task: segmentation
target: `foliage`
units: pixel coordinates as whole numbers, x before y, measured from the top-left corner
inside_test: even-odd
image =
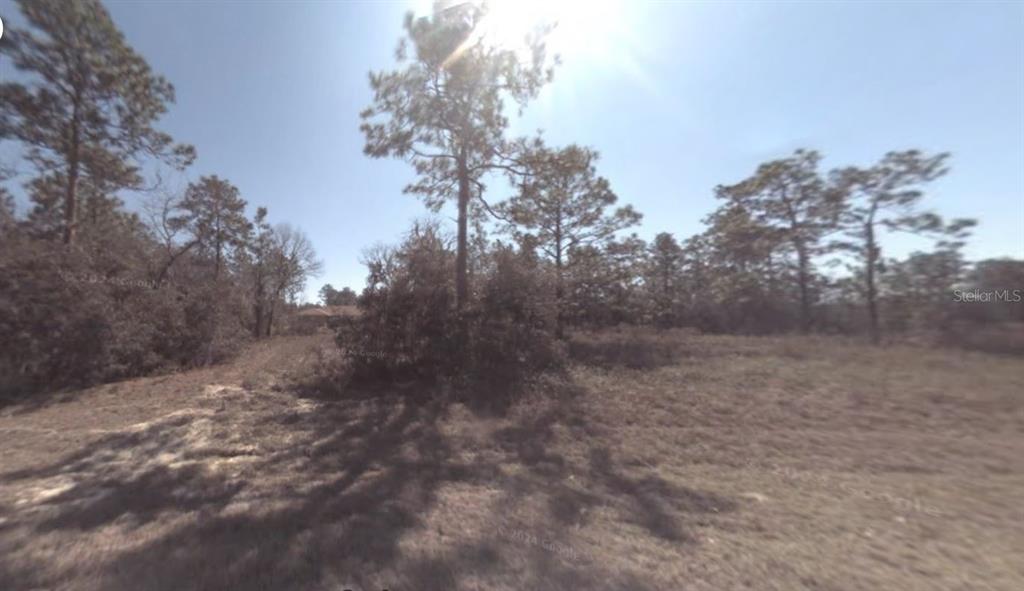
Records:
[[[953,248],[928,253],[916,252],[903,261],[891,261],[882,275],[880,283],[880,298],[883,303],[883,323],[888,332],[899,332],[911,330],[947,330],[954,318],[957,306],[952,293],[963,281],[966,266],[959,252]]]
[[[457,203],[457,237],[454,273],[458,306],[468,301],[468,219],[470,203],[475,197],[485,204],[483,177],[493,170],[515,171],[514,147],[503,137],[509,123],[504,111],[504,99],[510,99],[522,108],[552,76],[552,70],[546,67],[542,28],[524,40],[530,56],[523,60],[515,50],[493,44],[486,34],[488,13],[486,4],[468,2],[442,9],[438,3],[432,16],[415,18],[410,12],[404,21],[405,35],[395,52],[400,70],[370,74],[370,86],[374,93],[373,104],[363,112],[361,128],[366,138],[365,153],[373,158],[390,157],[408,159],[419,177],[404,190],[421,196],[428,207],[436,213],[448,199]]]
[[[527,240],[554,265],[556,280],[556,299],[560,308],[557,330],[561,336],[564,319],[564,268],[572,251],[610,240],[619,231],[639,223],[642,216],[628,205],[609,212],[605,210],[615,205],[617,197],[605,178],[597,176],[595,164],[598,156],[595,151],[574,145],[557,150],[550,149],[537,140],[522,156],[521,161],[528,173],[521,184],[519,193],[499,208],[502,218],[508,222],[508,229],[521,244]]]
[[[245,215],[246,202],[242,199],[237,188],[225,180],[214,175],[201,177],[198,182],[189,184],[183,199],[176,205],[181,214],[170,219],[171,228],[186,230],[194,238],[188,245],[195,245],[208,255],[212,255],[214,261],[213,280],[218,280],[229,252],[241,248],[249,239],[252,227]]]
[[[872,339],[877,343],[880,338],[880,325],[878,308],[878,268],[882,254],[878,229],[936,235],[944,238],[944,246],[957,247],[976,223],[968,219],[958,219],[945,226],[939,216],[929,212],[918,212],[917,207],[923,197],[922,186],[946,174],[948,154],[942,153],[929,157],[915,149],[899,152],[889,152],[875,165],[866,169],[849,167],[833,171],[832,177],[844,196],[845,204],[838,221],[848,238],[834,243],[833,247],[851,254],[863,269],[864,291]]]
[[[143,167],[153,160],[184,168],[195,156],[192,147],[176,145],[153,125],[173,101],[173,88],[128,46],[103,7],[95,0],[58,1],[19,2],[29,28],[5,32],[1,57],[23,73],[18,82],[0,83],[0,139],[13,140],[35,173],[24,184],[32,205],[25,216],[17,216],[7,188],[0,189],[0,331],[0,390],[5,395],[68,387],[221,361],[235,353],[251,335],[270,334],[275,307],[290,305],[318,265],[307,238],[292,227],[269,227],[266,209],[258,209],[254,225],[246,218],[246,203],[235,186],[213,174],[189,185],[184,194],[151,194],[143,217],[125,208],[122,192],[144,188]],[[11,175],[6,166],[0,169],[0,181],[6,182]]]
[[[819,242],[824,234],[833,228],[841,206],[841,193],[826,185],[817,170],[821,156],[815,151],[797,150],[791,157],[771,161],[760,165],[754,175],[734,185],[716,187],[716,196],[726,199],[731,207],[738,208],[750,217],[745,229],[754,231],[745,243],[753,246],[768,243],[773,253],[783,246],[793,249],[797,259],[797,280],[800,298],[801,329],[808,331],[812,324],[813,278],[812,257],[820,251]]]
[[[357,295],[350,287],[344,287],[340,290],[336,290],[331,284],[325,284],[319,291],[319,297],[322,304],[326,306],[355,305],[357,301]]]
[[[648,248],[644,282],[647,301],[647,318],[657,326],[664,328],[681,325],[684,314],[682,297],[684,293],[684,284],[683,269],[684,253],[682,248],[671,234],[664,232],[657,235]]]
[[[32,76],[30,83],[8,82],[0,83],[0,138],[15,138],[25,147],[28,160],[38,169],[41,179],[57,190],[46,195],[63,194],[64,242],[73,242],[78,222],[78,191],[104,196],[120,189],[140,187],[143,181],[134,158],[150,155],[182,169],[196,157],[192,146],[173,144],[172,137],[151,127],[174,100],[173,85],[151,71],[148,63],[129,46],[98,0],[19,0],[20,8],[31,29],[6,31],[0,51],[16,68]]]
[[[455,288],[451,272],[455,258],[450,239],[433,223],[417,223],[398,247],[377,246],[365,252],[363,260],[368,269],[367,285],[358,301],[362,316],[344,322],[337,334],[337,342],[353,362],[356,376],[366,378],[434,378],[512,380],[558,362],[557,347],[553,344],[554,310],[550,287],[533,254],[498,244],[487,252],[485,261],[480,261],[479,288],[471,302],[461,311],[455,307]],[[460,343],[465,343],[468,355],[461,354]]]

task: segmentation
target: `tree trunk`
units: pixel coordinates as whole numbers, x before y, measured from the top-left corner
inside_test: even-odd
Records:
[[[262,321],[263,315],[263,307],[261,303],[258,302],[254,304],[254,323],[253,333],[255,338],[258,339],[262,337],[262,329],[263,325]]]
[[[555,240],[556,291],[555,295],[556,307],[556,338],[560,339],[564,339],[564,329],[563,306],[564,293],[562,252],[563,248],[562,242],[561,213],[560,205],[557,210]]]
[[[555,262],[556,270],[556,332],[556,338],[560,339],[564,339],[564,326],[563,307],[564,293],[563,270],[563,265],[560,245],[556,251],[556,258]]]
[[[876,345],[880,343],[880,334],[877,304],[877,294],[875,278],[875,271],[878,252],[875,243],[873,224],[866,225],[866,271],[865,275],[866,285],[866,294],[868,307],[870,332],[872,343]]]
[[[219,278],[222,259],[222,235],[221,230],[220,193],[219,188],[217,191],[217,198],[215,202],[215,218],[216,222],[214,240],[215,238],[215,266],[214,281],[216,282]]]
[[[800,294],[801,316],[801,332],[805,334],[809,332],[811,323],[811,307],[809,287],[809,257],[806,248],[802,243],[797,246],[798,258],[798,277]]]
[[[254,335],[257,340],[262,336],[264,310],[263,301],[264,301],[262,280],[258,273],[255,281],[254,298]]]
[[[468,300],[468,275],[467,271],[468,253],[467,221],[468,215],[468,204],[470,196],[470,182],[469,175],[466,165],[465,150],[463,149],[460,154],[458,164],[458,182],[459,186],[458,203],[456,269],[456,309],[462,312]]]
[[[68,158],[68,175],[65,199],[65,216],[64,243],[70,246],[74,241],[77,227],[77,187],[79,175],[79,165],[80,133],[77,118],[77,104],[74,109],[70,142],[70,152]]]
[[[189,250],[194,246],[198,244],[198,240],[193,240],[176,253],[170,256],[158,275],[154,288],[158,288],[164,281],[169,270],[180,256]]]

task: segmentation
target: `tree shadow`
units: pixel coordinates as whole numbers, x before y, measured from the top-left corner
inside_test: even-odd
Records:
[[[526,473],[509,481],[509,491],[515,496],[541,492],[548,497],[548,515],[554,522],[565,526],[585,525],[590,508],[603,504],[618,507],[623,521],[634,523],[655,537],[678,543],[695,543],[698,539],[687,531],[679,516],[717,514],[735,511],[739,506],[736,501],[714,493],[674,485],[655,472],[632,476],[633,466],[615,462],[614,455],[606,443],[611,436],[607,431],[590,423],[580,402],[588,395],[586,391],[570,381],[560,380],[560,387],[549,391],[551,404],[542,412],[525,418],[494,433],[494,440],[526,469]],[[567,436],[586,445],[586,465],[574,464],[557,452],[556,428],[562,428]]]
[[[733,510],[736,504],[711,494],[676,487],[656,475],[634,476],[601,441],[606,434],[590,425],[579,403],[588,393],[562,376],[544,409],[521,417],[492,432],[497,456],[467,454],[443,427],[451,401],[427,386],[353,391],[346,399],[325,401],[304,391],[276,394],[235,415],[206,408],[171,415],[141,428],[104,437],[51,465],[4,474],[0,486],[17,488],[40,482],[55,484],[58,491],[31,505],[41,510],[8,512],[13,520],[0,531],[0,572],[10,589],[71,586],[160,591],[185,587],[227,590],[274,589],[454,589],[467,571],[505,574],[524,558],[530,567],[517,575],[522,588],[655,588],[651,582],[629,572],[611,572],[596,561],[566,561],[539,546],[517,543],[492,534],[412,556],[399,545],[404,535],[422,528],[444,485],[500,486],[503,495],[485,518],[497,524],[528,496],[542,493],[548,511],[543,522],[522,525],[527,529],[559,528],[551,537],[565,543],[571,525],[585,525],[590,507],[612,504],[624,520],[638,525],[657,538],[678,543],[694,543],[679,515]],[[123,536],[113,552],[71,569],[44,561],[45,552],[29,551],[38,537],[45,547],[80,546],[105,536]],[[589,446],[584,464],[557,451],[557,434],[564,430]],[[522,466],[520,474],[507,476],[507,467]],[[96,584],[75,585],[79,578]]]

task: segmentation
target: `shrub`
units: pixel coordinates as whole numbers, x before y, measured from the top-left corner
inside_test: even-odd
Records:
[[[469,339],[470,369],[474,374],[495,382],[516,381],[521,377],[560,365],[562,357],[557,341],[553,337],[556,325],[556,308],[551,282],[541,270],[537,260],[528,253],[517,252],[509,247],[499,246],[489,256],[492,264],[483,276],[479,299],[473,302]]]
[[[0,392],[7,398],[47,389],[84,386],[98,382],[145,374],[162,369],[220,361],[234,353],[248,338],[240,302],[229,287],[196,287],[188,291],[172,286],[155,286],[124,266],[117,265],[85,248],[68,248],[56,242],[8,236],[0,243],[0,335]]]
[[[479,255],[474,279],[477,289],[461,314],[455,311],[454,252],[435,224],[417,225],[398,248],[376,247],[363,255],[369,271],[368,284],[359,301],[362,317],[340,321],[335,333],[337,342],[351,360],[356,377],[369,378],[425,379],[450,378],[514,381],[530,373],[559,364],[560,356],[553,336],[555,312],[550,286],[535,257],[502,245]]]
[[[362,376],[388,376],[433,374],[450,366],[455,349],[457,320],[452,312],[454,301],[454,289],[451,283],[454,270],[454,256],[436,227],[416,225],[399,248],[377,247],[364,253],[364,262],[369,270],[368,284],[359,302],[361,317],[353,321],[341,322],[337,332],[337,342],[352,360],[356,373]]]

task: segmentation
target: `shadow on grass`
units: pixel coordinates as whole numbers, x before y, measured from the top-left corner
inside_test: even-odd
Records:
[[[519,496],[541,492],[548,497],[548,517],[555,523],[566,525],[585,525],[590,509],[603,505],[616,506],[623,521],[633,523],[646,530],[651,536],[678,543],[697,542],[677,516],[730,512],[739,507],[735,501],[710,493],[674,486],[655,472],[641,475],[630,475],[636,471],[616,462],[609,447],[610,433],[589,423],[580,402],[588,395],[586,391],[563,378],[554,390],[548,392],[548,407],[542,412],[517,421],[514,425],[498,430],[494,435],[495,441],[519,464],[526,468],[526,473],[517,477],[509,487]],[[586,444],[587,465],[574,465],[556,451],[557,429],[563,429],[570,439]]]
[[[655,474],[636,476],[616,461],[600,430],[592,428],[579,404],[587,392],[562,378],[545,394],[549,402],[538,412],[511,418],[491,436],[498,455],[472,454],[442,427],[451,407],[449,393],[416,384],[362,389],[341,400],[333,392],[319,398],[312,410],[295,411],[298,396],[318,398],[309,388],[259,399],[234,414],[209,410],[171,416],[140,429],[106,436],[52,465],[5,474],[0,485],[16,487],[41,482],[56,486],[56,492],[34,503],[45,510],[12,513],[12,522],[0,532],[0,575],[8,589],[67,587],[144,590],[199,589],[455,589],[468,572],[513,578],[516,588],[655,589],[654,581],[632,572],[611,572],[597,559],[567,562],[541,547],[498,538],[492,533],[439,546],[422,555],[407,555],[398,545],[405,535],[421,529],[443,486],[453,484],[500,488],[503,495],[487,517],[490,533],[528,498],[541,493],[547,512],[540,522],[516,526],[537,531],[555,531],[550,536],[570,545],[568,525],[586,523],[590,508],[610,504],[624,521],[635,524],[657,538],[677,543],[694,543],[680,514],[730,511],[736,504],[709,494],[677,488]],[[589,448],[586,463],[578,466],[557,451],[556,432],[564,429]],[[73,568],[47,559],[54,548],[86,553],[71,560]],[[98,553],[86,548],[97,540],[121,536],[113,550]]]

